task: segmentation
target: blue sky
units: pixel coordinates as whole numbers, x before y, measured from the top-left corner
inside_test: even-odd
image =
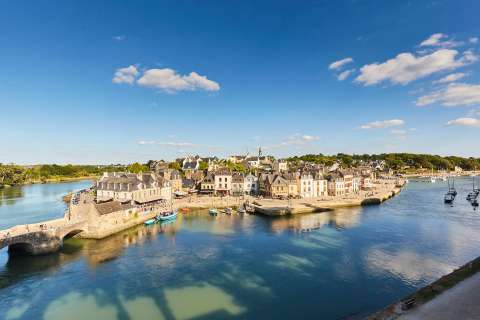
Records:
[[[478,1],[113,1],[19,1],[0,1],[0,109],[2,117],[0,129],[0,162],[31,163],[123,163],[163,158],[171,159],[188,154],[217,155],[252,153],[260,146],[268,153],[277,156],[311,153],[360,153],[409,152],[479,156],[480,110],[480,30]]]

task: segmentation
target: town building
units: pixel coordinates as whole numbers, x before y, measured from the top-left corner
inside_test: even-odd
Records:
[[[131,173],[110,172],[105,172],[102,177],[96,183],[97,193],[96,197],[98,203],[112,200],[122,202],[129,202],[144,203],[162,200],[171,200],[172,190],[169,182],[161,177],[151,172],[149,173],[141,173],[137,174]]]
[[[299,180],[299,188],[300,192],[299,194],[301,198],[310,198],[315,197],[314,188],[313,182],[314,182],[312,174],[308,173],[302,173]]]
[[[328,174],[327,179],[327,185],[328,195],[333,196],[343,196],[346,194],[345,191],[345,184],[344,180],[343,175],[340,171],[335,171]]]
[[[258,192],[258,178],[255,176],[251,174],[248,174],[244,179],[244,193],[248,195],[256,195]]]
[[[215,190],[215,179],[213,174],[209,172],[201,182],[200,185],[200,193],[205,194],[213,194]]]
[[[223,196],[231,194],[231,190],[232,176],[229,170],[225,168],[224,168],[222,169],[221,169],[215,173],[215,195],[219,195]]]
[[[240,196],[244,195],[244,180],[245,180],[243,175],[238,173],[236,173],[232,175],[232,183],[231,194],[234,196]]]

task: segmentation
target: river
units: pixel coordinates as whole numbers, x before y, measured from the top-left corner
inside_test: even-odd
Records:
[[[0,253],[0,318],[11,319],[263,319],[354,319],[361,318],[431,282],[468,261],[480,255],[480,216],[465,199],[472,181],[465,178],[455,181],[459,194],[453,206],[443,204],[443,194],[446,190],[446,183],[433,184],[412,182],[396,197],[378,206],[341,209],[331,212],[275,218],[256,216],[210,216],[205,212],[182,213],[174,223],[135,228],[100,241],[67,239],[61,252],[41,257],[9,257],[5,248]],[[2,200],[0,211],[3,226],[16,221],[23,223],[34,220],[33,211],[53,217],[62,213],[61,194],[85,186],[81,182],[72,184],[27,186],[16,197],[16,203],[9,206],[9,200]],[[42,207],[44,211],[29,206]]]

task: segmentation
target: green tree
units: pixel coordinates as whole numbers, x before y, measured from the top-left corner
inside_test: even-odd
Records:
[[[137,162],[128,166],[128,168],[127,168],[129,172],[136,173],[148,171],[150,169],[145,165],[143,165]]]

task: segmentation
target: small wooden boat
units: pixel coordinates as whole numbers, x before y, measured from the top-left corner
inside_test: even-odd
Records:
[[[154,219],[151,219],[147,220],[143,223],[146,225],[151,225],[155,223],[157,221]]]
[[[209,214],[211,215],[215,215],[215,217],[218,213],[217,209],[213,208],[210,208],[209,210]]]
[[[173,210],[173,211],[165,213],[166,214],[161,214],[157,215],[157,220],[160,221],[166,221],[173,220],[177,218],[178,212],[177,210]]]
[[[180,209],[182,212],[189,212],[190,210],[190,208],[188,208],[185,207]]]

